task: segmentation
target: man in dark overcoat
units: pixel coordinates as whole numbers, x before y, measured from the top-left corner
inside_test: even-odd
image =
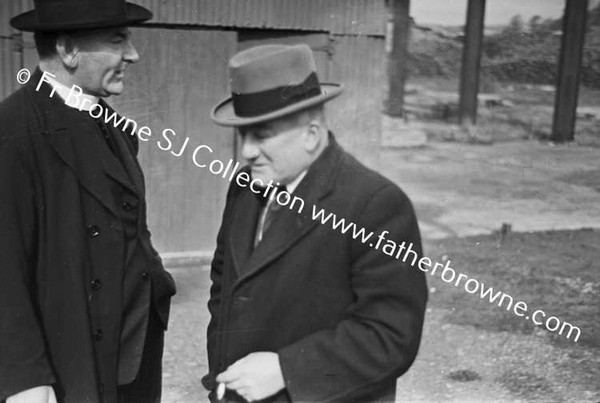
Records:
[[[127,26],[151,18],[152,14],[145,8],[118,0],[97,1],[93,0],[35,1],[35,10],[17,16],[10,21],[15,28],[34,32],[40,63],[28,83],[0,104],[0,306],[0,400],[9,403],[90,403],[159,402],[161,393],[161,367],[164,331],[167,326],[171,294],[175,294],[175,286],[152,245],[147,225],[144,179],[137,158],[137,138],[115,124],[120,118],[102,98],[122,93],[125,68],[139,59]]]
[[[415,358],[420,341],[427,295],[424,273],[412,264],[422,254],[418,224],[409,199],[395,184],[364,166],[340,147],[328,129],[323,104],[341,93],[341,85],[319,83],[311,50],[307,45],[269,45],[251,48],[234,56],[229,63],[232,96],[214,107],[212,117],[218,124],[237,127],[240,137],[241,154],[249,164],[237,174],[230,187],[211,270],[212,287],[208,304],[211,316],[208,332],[209,373],[202,379],[212,401],[320,402],[327,401],[356,402],[395,401],[396,379],[408,370]],[[405,260],[399,252],[401,243],[411,257]]]

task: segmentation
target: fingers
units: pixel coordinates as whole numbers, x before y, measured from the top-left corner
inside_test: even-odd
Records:
[[[225,385],[227,389],[234,391],[239,395],[249,402],[263,399],[272,395],[285,388],[285,385],[281,371],[277,354],[272,352],[257,352],[252,353],[230,365],[227,369],[216,377],[217,382]]]
[[[243,373],[243,358],[230,365],[227,370],[221,373],[216,377],[216,381],[222,383],[229,383],[234,381],[242,377]]]
[[[230,369],[231,367],[230,368],[220,374],[216,377],[216,381],[220,383],[224,383],[227,385],[241,378],[241,372],[239,371],[234,370]]]
[[[223,388],[222,392],[224,396],[225,388],[234,391],[247,400],[249,399],[241,393],[243,389],[246,393],[249,385],[244,381],[243,372],[240,365],[238,365],[239,361],[228,367],[227,370],[217,375],[216,380],[219,384],[219,388],[222,384]]]
[[[253,401],[251,392],[252,388],[248,380],[240,375],[240,373],[234,372],[230,372],[226,371],[218,376],[217,380],[223,387],[227,389],[235,392],[249,402]],[[224,395],[224,389],[223,392]]]
[[[250,387],[249,383],[247,381],[240,379],[237,380],[226,384],[227,389],[233,390],[239,393],[240,395],[240,391],[244,389],[249,389]]]
[[[251,390],[250,386],[245,381],[238,380],[226,385],[225,383],[219,383],[217,390],[217,400],[222,400],[225,395],[226,388],[236,393],[242,397],[247,401],[251,402],[255,400],[251,398]],[[57,403],[55,402],[48,402],[51,403]]]

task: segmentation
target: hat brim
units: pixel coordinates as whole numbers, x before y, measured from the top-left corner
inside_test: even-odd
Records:
[[[232,96],[222,101],[214,107],[211,113],[211,117],[216,124],[223,126],[235,127],[253,125],[280,118],[288,115],[329,101],[338,96],[343,90],[343,84],[325,83],[320,84],[322,94],[317,96],[306,99],[269,113],[257,116],[249,117],[241,117],[235,114],[233,106]]]
[[[126,3],[126,14],[121,18],[115,18],[108,20],[98,21],[96,16],[91,16],[89,21],[68,22],[56,23],[46,23],[39,21],[35,9],[18,15],[10,19],[11,26],[22,31],[33,32],[53,32],[73,30],[77,30],[110,27],[131,25],[149,20],[153,16],[151,11],[141,6],[131,3]]]

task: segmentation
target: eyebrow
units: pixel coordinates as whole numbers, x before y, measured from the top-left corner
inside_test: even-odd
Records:
[[[111,36],[115,37],[116,36],[122,38],[127,38],[131,36],[131,33],[129,29],[123,28],[125,29],[120,29],[113,32]]]

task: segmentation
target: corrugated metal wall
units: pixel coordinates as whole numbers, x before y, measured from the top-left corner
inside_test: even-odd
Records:
[[[379,165],[379,153],[381,142],[381,131],[384,90],[386,86],[386,69],[384,43],[383,39],[363,36],[355,37],[335,36],[335,52],[330,69],[330,79],[343,82],[345,86],[345,92],[337,99],[333,101],[328,109],[330,121],[342,144],[360,160],[376,170]]]
[[[196,147],[203,145],[210,147],[214,152],[210,154],[205,148],[196,156],[199,164],[208,164],[215,158],[225,163],[234,156],[234,137],[232,131],[213,124],[208,113],[227,91],[226,63],[236,50],[236,33],[232,31],[186,30],[150,28],[132,28],[133,39],[140,55],[140,61],[128,69],[124,95],[108,99],[122,114],[150,127],[153,137],[147,142],[140,142],[140,161],[146,175],[149,226],[155,245],[160,252],[211,252],[214,248],[229,182],[194,164],[193,152]],[[160,149],[170,146],[161,133],[166,129],[172,129],[177,134],[167,133],[172,144],[169,150]]]
[[[21,35],[10,27],[9,22],[10,18],[28,8],[28,1],[16,0],[10,0],[8,1],[0,1],[0,99],[4,98],[14,91],[18,86],[16,79],[16,73],[21,68],[22,60],[22,56],[14,42],[20,40]],[[15,33],[18,36],[14,37]]]
[[[153,23],[188,24],[243,28],[265,28],[324,31],[336,34],[371,35],[383,36],[385,32],[386,11],[385,0],[232,0],[228,1],[216,0],[134,0],[138,4],[146,6],[154,12]]]
[[[5,0],[0,2],[0,36],[10,36],[13,32],[13,31],[9,24],[9,20],[14,16],[22,12],[31,8],[33,1],[31,0]]]
[[[156,17],[151,22],[159,24],[187,24],[244,28],[257,28],[290,29],[305,31],[322,31],[334,34],[381,36],[385,35],[385,22],[387,18],[385,0],[207,0],[133,0],[151,9]],[[33,8],[33,0],[1,0],[0,8],[0,100],[19,87],[14,77],[24,60],[26,66],[31,64],[33,49],[26,50],[24,55],[18,52],[11,37],[20,33],[11,29],[8,22],[11,17],[19,13]]]
[[[0,99],[3,99],[15,90],[16,84],[16,73],[20,66],[20,54],[14,51],[14,45],[12,40],[3,38],[0,38]]]

